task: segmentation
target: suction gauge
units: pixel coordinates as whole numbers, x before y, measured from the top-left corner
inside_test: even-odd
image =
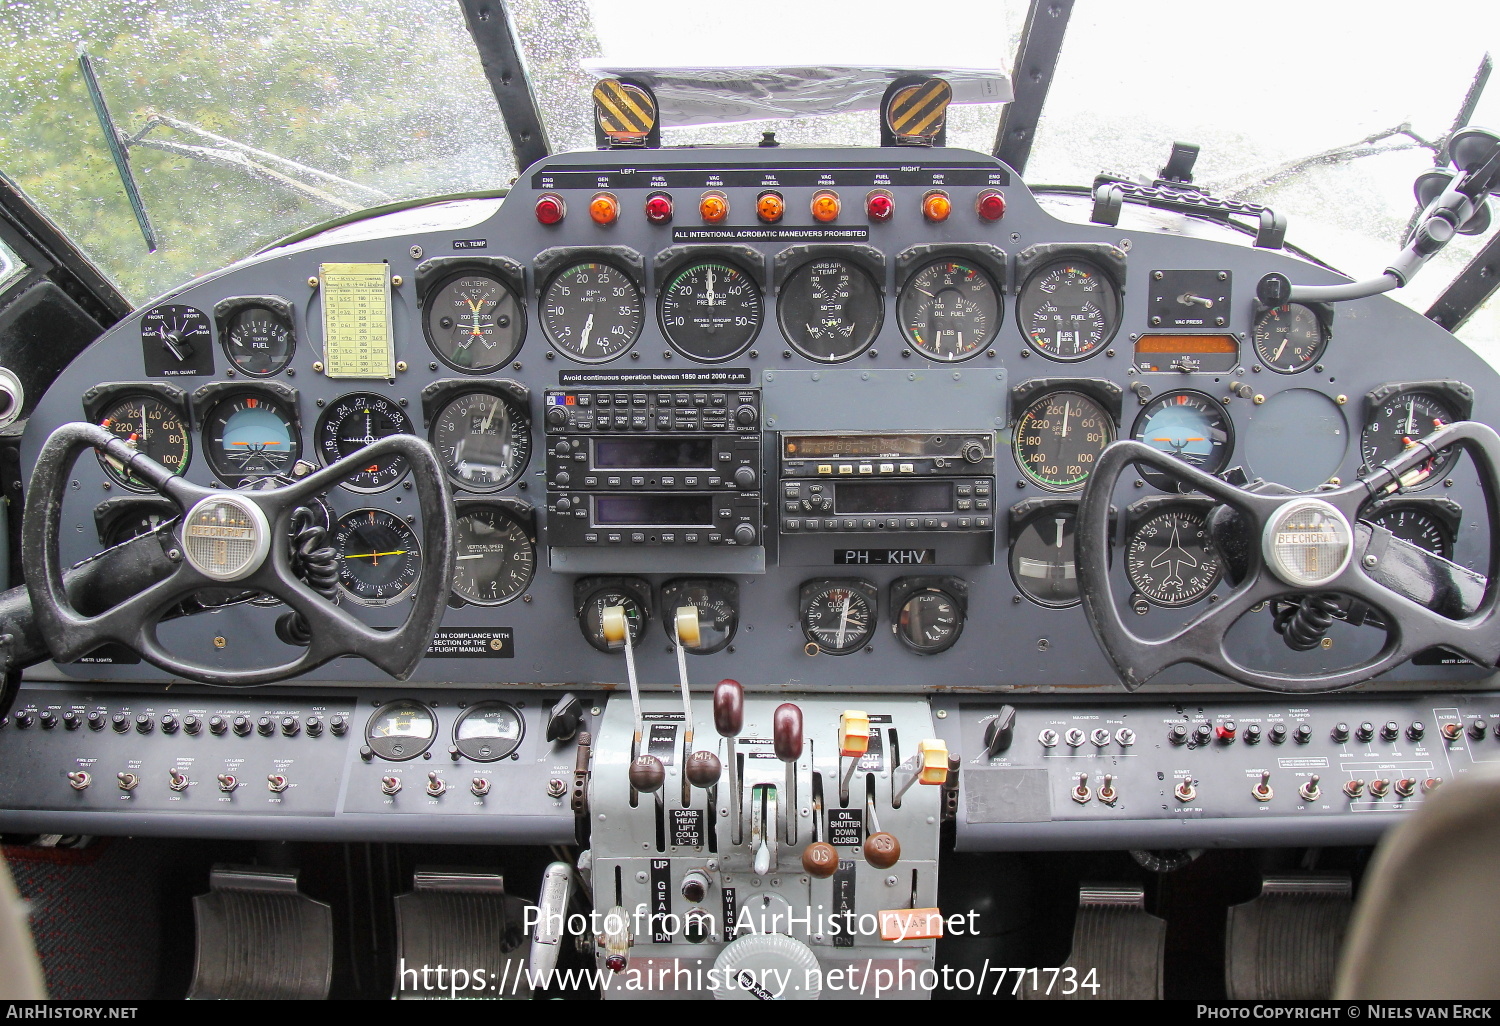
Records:
[[[1256,353],[1263,365],[1276,372],[1290,374],[1306,370],[1321,358],[1328,342],[1328,333],[1322,321],[1312,309],[1302,304],[1287,304],[1267,310],[1258,317],[1253,328],[1253,342]]]

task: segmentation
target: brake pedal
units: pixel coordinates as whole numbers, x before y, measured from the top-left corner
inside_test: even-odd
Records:
[[[1069,977],[1064,970],[1053,979],[1050,972],[1039,972],[1035,986],[1024,986],[1018,996],[1030,1000],[1154,1000],[1162,998],[1166,921],[1146,912],[1143,887],[1133,886],[1082,885],[1079,892],[1079,904],[1071,953],[1063,968],[1074,969],[1073,981],[1084,984],[1091,969],[1098,987],[1079,986],[1071,993],[1066,993]]]
[[[210,872],[210,893],[193,897],[196,926],[196,955],[194,976],[188,999],[326,999],[330,988],[333,964],[333,927],[330,907],[299,892],[296,871],[220,865]]]
[[[1226,935],[1226,995],[1233,1000],[1317,1000],[1331,997],[1337,964],[1352,909],[1352,885],[1348,874],[1331,875],[1266,877],[1259,898],[1229,908]]]
[[[506,895],[503,874],[454,871],[427,868],[415,871],[412,891],[395,898],[398,933],[398,972],[394,997],[402,999],[448,998],[453,997],[530,999],[532,990],[526,973],[531,945],[524,928],[525,901]],[[439,975],[439,965],[447,971]]]

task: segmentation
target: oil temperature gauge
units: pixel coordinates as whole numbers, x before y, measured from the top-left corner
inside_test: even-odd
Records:
[[[952,647],[961,636],[966,615],[967,584],[958,578],[901,578],[891,584],[892,631],[905,646],[918,654],[929,655],[940,653]]]
[[[605,609],[614,606],[623,606],[632,647],[639,646],[650,618],[650,585],[638,578],[604,577],[581,579],[574,584],[575,612],[585,640],[598,651],[611,654],[623,650],[623,643],[614,645],[606,638],[603,623]]]
[[[730,580],[711,578],[681,578],[665,582],[661,588],[662,619],[669,641],[675,642],[675,610],[689,604],[697,609],[701,639],[696,645],[684,644],[686,651],[693,654],[706,655],[720,651],[730,644],[736,633],[738,622],[738,585]]]
[[[519,746],[524,735],[524,722],[518,711],[506,702],[482,702],[471,707],[462,714],[454,725],[453,734],[454,745],[464,757],[477,762],[493,762],[511,756]]]
[[[863,649],[875,636],[878,592],[869,582],[859,579],[825,579],[806,582],[800,590],[800,616],[803,632],[808,641],[807,654],[845,655]]]

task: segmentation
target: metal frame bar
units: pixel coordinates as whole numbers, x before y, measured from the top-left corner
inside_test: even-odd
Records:
[[[1015,99],[1004,108],[992,153],[1020,175],[1024,172],[1034,140],[1036,130],[1054,74],[1075,0],[1032,0],[1011,75]]]
[[[1456,332],[1482,304],[1486,302],[1500,287],[1500,233],[1495,233],[1466,266],[1447,286],[1426,312],[1427,317],[1450,332]]]
[[[515,26],[504,0],[459,0],[466,24],[478,50],[483,70],[495,96],[509,134],[518,170],[524,170],[552,152]]]

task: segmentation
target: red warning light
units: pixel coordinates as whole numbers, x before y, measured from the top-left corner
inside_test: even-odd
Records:
[[[878,189],[870,192],[867,196],[866,204],[868,217],[873,221],[888,221],[894,212],[894,201],[890,191]]]
[[[673,214],[673,203],[670,195],[661,192],[652,194],[646,199],[645,209],[646,219],[653,224],[664,224],[671,221]]]
[[[562,221],[565,214],[565,206],[562,197],[548,193],[538,198],[535,208],[536,219],[543,225],[553,225]]]
[[[985,190],[979,194],[976,203],[976,209],[980,218],[987,221],[997,221],[1003,217],[1006,209],[1006,202],[1003,195],[998,190]]]

